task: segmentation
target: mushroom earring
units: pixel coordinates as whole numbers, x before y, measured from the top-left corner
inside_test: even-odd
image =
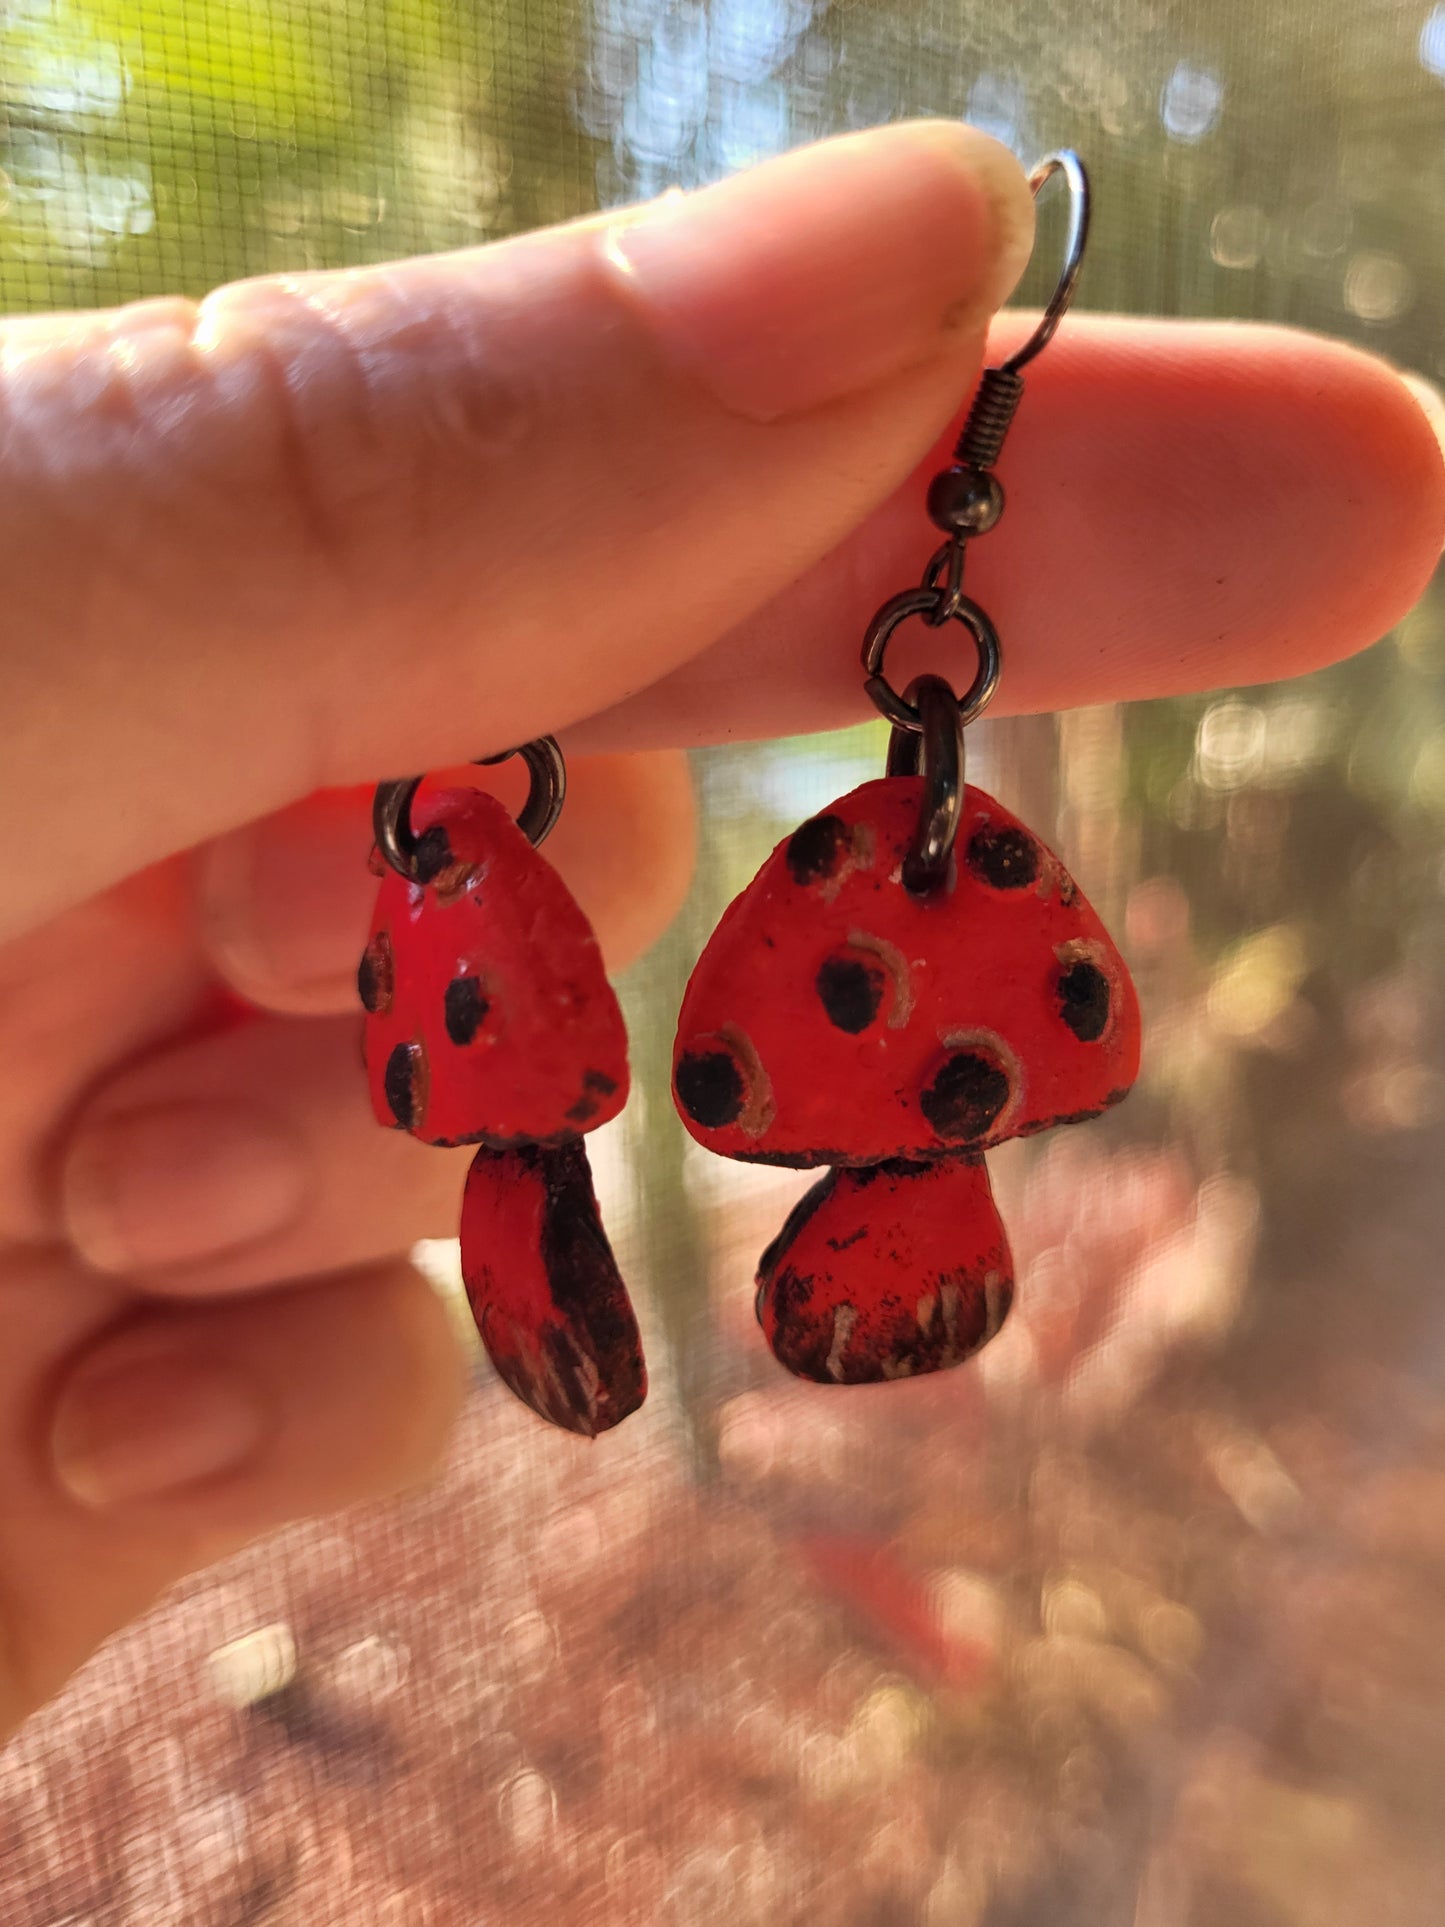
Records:
[[[1136,994],[1118,951],[1063,864],[997,801],[964,784],[964,728],[982,712],[998,684],[1001,645],[989,617],[961,591],[966,542],[994,527],[1004,502],[992,469],[1024,390],[1021,371],[1051,339],[1072,295],[1089,224],[1088,180],[1076,155],[1064,151],[1039,164],[1032,190],[1060,174],[1070,193],[1066,267],[1038,329],[1005,364],[985,372],[950,467],[933,480],[927,508],[946,536],[917,587],[893,597],[875,616],[862,647],[867,693],[893,727],[885,777],[865,784],[792,833],[725,913],[696,966],[682,1004],[674,1058],[674,1099],[688,1131],[707,1148],[737,1160],[830,1170],[799,1202],[757,1268],[757,1315],[776,1358],[795,1374],[824,1383],[869,1383],[948,1368],[971,1356],[999,1330],[1014,1293],[1009,1243],[992,1199],[983,1153],[1004,1141],[1093,1117],[1124,1097],[1138,1073],[1140,1020]],[[939,675],[920,675],[901,696],[884,677],[885,649],[900,623],[961,624],[976,647],[977,675],[961,699]]]
[[[530,795],[516,823],[495,797],[475,789],[421,791],[421,777],[382,783],[375,794],[373,869],[383,878],[357,984],[366,1014],[364,1052],[377,1121],[437,1146],[479,1145],[466,1182],[461,1218],[461,1259],[467,1294],[485,1347],[504,1382],[541,1417],[588,1437],[615,1426],[644,1401],[646,1378],[636,1320],[598,1213],[583,1137],[621,1111],[628,1093],[627,1039],[621,1013],[586,916],[537,848],[556,823],[565,794],[565,768],[557,743],[544,737],[520,750],[531,777]]]

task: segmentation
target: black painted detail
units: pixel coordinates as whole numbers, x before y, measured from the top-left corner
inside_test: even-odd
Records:
[[[975,1141],[985,1135],[1008,1101],[1010,1090],[1008,1075],[995,1058],[976,1049],[958,1051],[947,1059],[919,1100],[925,1117],[940,1138],[953,1141]]]
[[[893,1179],[914,1176],[930,1169],[930,1159],[898,1156],[892,1158],[877,1160],[852,1172],[855,1186],[864,1187],[882,1178]],[[968,1162],[982,1161],[964,1156],[963,1161]]]
[[[568,1121],[583,1130],[598,1113],[604,1099],[611,1096],[617,1089],[617,1081],[603,1072],[589,1070],[584,1074],[582,1093],[565,1114]]]
[[[857,1229],[845,1237],[841,1238],[829,1238],[825,1240],[827,1247],[835,1253],[840,1253],[850,1248],[867,1236],[869,1227],[861,1224]]]
[[[435,824],[414,839],[413,869],[415,878],[421,884],[430,883],[455,861],[444,825]]]
[[[730,1051],[719,1049],[688,1051],[679,1061],[675,1075],[675,1086],[679,1102],[690,1117],[705,1128],[719,1128],[735,1121],[744,1109],[747,1094],[742,1074]]]
[[[427,1073],[425,1053],[420,1043],[404,1042],[395,1046],[388,1059],[384,1074],[384,1090],[387,1103],[398,1126],[411,1131],[420,1124],[425,1109]]]
[[[1102,1036],[1110,1016],[1110,986],[1104,971],[1087,959],[1081,959],[1067,966],[1058,980],[1057,989],[1062,1020],[1081,1042],[1095,1042]]]
[[[473,976],[458,976],[448,984],[444,997],[445,1024],[448,1037],[459,1047],[465,1047],[473,1042],[490,1008],[490,1003],[484,992],[481,980]]]
[[[363,1008],[372,1015],[384,1014],[390,1008],[394,990],[394,962],[390,939],[385,931],[378,931],[371,939],[360,961],[357,976],[358,991]]]
[[[786,851],[786,862],[793,880],[799,885],[807,886],[825,879],[836,872],[848,851],[850,839],[847,825],[837,815],[825,814],[805,821],[789,840]]]
[[[805,1319],[814,1294],[815,1282],[812,1276],[801,1274],[785,1263],[771,1276],[770,1289],[774,1319],[777,1326],[796,1341],[798,1324]]]
[[[606,1425],[617,1423],[642,1404],[647,1384],[636,1321],[598,1210],[586,1150],[579,1139],[554,1149],[538,1150],[537,1163],[545,1178],[547,1197],[542,1229],[542,1255],[555,1304],[584,1342],[598,1369],[607,1397]],[[582,1387],[569,1390],[571,1407],[580,1420],[588,1410]]]
[[[530,1144],[511,1153],[521,1169],[539,1177],[545,1190],[539,1249],[555,1316],[545,1320],[537,1337],[549,1367],[543,1389],[505,1351],[492,1352],[499,1373],[514,1392],[549,1421],[587,1437],[612,1427],[640,1406],[646,1394],[646,1374],[636,1320],[598,1209],[586,1152],[579,1138],[551,1148]]]
[[[996,889],[1006,890],[1027,888],[1037,882],[1041,866],[1040,847],[1027,832],[1018,827],[984,825],[975,831],[968,843],[966,857],[967,867],[976,877]]]
[[[845,953],[828,957],[819,968],[815,981],[815,988],[831,1024],[845,1032],[856,1035],[868,1028],[878,1014],[886,981],[885,972],[876,961]]]

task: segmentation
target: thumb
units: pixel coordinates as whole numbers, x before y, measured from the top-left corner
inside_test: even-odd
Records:
[[[242,283],[192,304],[168,300],[110,314],[13,322],[0,337],[7,433],[0,456],[0,571],[11,590],[1,628],[9,671],[0,745],[9,778],[6,917],[12,931],[135,868],[310,792],[483,754],[587,715],[663,675],[800,574],[899,484],[965,394],[981,363],[985,325],[1027,260],[1033,221],[1025,177],[1003,147],[953,122],[921,122],[826,142],[689,197],[479,250],[374,269]]]
[[[144,1610],[164,1588],[278,1526],[412,1487],[432,1474],[462,1397],[464,1376],[454,1323],[433,1288],[401,1261],[216,1303],[185,1305],[140,1299],[55,1252],[31,1251],[0,1262],[0,1298],[9,1342],[0,1365],[0,1739],[52,1694],[101,1641]]]

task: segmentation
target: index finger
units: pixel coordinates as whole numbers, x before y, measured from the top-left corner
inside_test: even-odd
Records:
[[[1429,390],[1346,344],[1283,327],[1131,319],[1074,314],[1029,373],[1028,390],[997,467],[1008,504],[996,527],[968,546],[966,586],[1000,629],[1004,667],[992,715],[1173,695],[1302,675],[1375,643],[1414,605],[1428,584],[1445,542],[1445,467],[1438,438],[1445,410]],[[836,551],[714,645],[620,707],[592,719],[569,738],[584,748],[710,743],[839,727],[873,717],[857,660],[863,627],[884,598],[914,582],[939,538],[923,510],[927,480],[949,458],[951,430],[903,486]],[[974,671],[966,636],[915,622],[898,631],[886,665],[896,688],[925,668],[950,674],[962,689]],[[1007,354],[1027,325],[1010,316],[993,331],[991,357]]]
[[[0,345],[8,428],[0,461],[0,570],[7,677],[0,755],[8,776],[7,877],[0,926],[14,930],[136,868],[309,793],[477,756],[587,715],[664,675],[807,567],[901,481],[978,370],[988,317],[1010,289],[1028,254],[1033,211],[1023,172],[999,144],[950,122],[922,122],[826,142],[684,199],[495,246],[375,269],[238,284],[199,305],[168,301],[114,315],[7,323]]]
[[[998,526],[970,547],[966,583],[1002,632],[1004,670],[994,709],[1001,713],[1169,694],[1296,675],[1372,643],[1416,600],[1439,556],[1445,507],[1445,464],[1417,399],[1389,367],[1340,344],[1282,329],[1135,321],[1074,315],[1038,365],[999,467],[1010,499]],[[863,626],[884,597],[915,580],[936,539],[922,506],[928,478],[949,454],[945,437],[891,499],[801,579],[669,676],[567,733],[568,743],[590,748],[714,742],[842,726],[872,717],[857,657]],[[368,799],[361,793],[325,812],[296,810],[229,840],[225,875],[247,881],[224,900],[229,957],[267,960],[241,972],[248,993],[287,1008],[345,1008],[372,885],[355,864],[338,873],[338,851],[365,842]],[[958,634],[917,623],[899,631],[887,665],[896,687],[924,668],[967,682],[973,665]],[[998,328],[993,353],[1006,352],[1022,323]],[[309,882],[320,870],[335,878],[325,893]]]

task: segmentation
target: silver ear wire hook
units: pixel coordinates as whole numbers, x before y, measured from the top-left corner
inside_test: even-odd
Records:
[[[998,367],[986,369],[953,453],[956,467],[983,472],[993,469],[1025,389],[1021,371],[1047,347],[1071,303],[1089,234],[1091,195],[1087,173],[1077,153],[1066,148],[1046,157],[1031,172],[1028,183],[1036,199],[1056,175],[1062,176],[1068,190],[1069,212],[1064,257],[1060,273],[1041,319],[1026,341]],[[970,522],[946,524],[949,534],[965,535],[986,532],[1003,508],[997,482],[990,477],[973,485]]]
[[[1061,149],[1040,161],[1029,176],[1029,186],[1036,200],[1054,175],[1063,175],[1069,196],[1068,226],[1063,263],[1056,286],[1039,323],[1024,345],[1002,363],[1002,372],[1016,374],[1047,346],[1072,300],[1087,243],[1091,212],[1091,194],[1088,176],[1079,155],[1071,149]]]

